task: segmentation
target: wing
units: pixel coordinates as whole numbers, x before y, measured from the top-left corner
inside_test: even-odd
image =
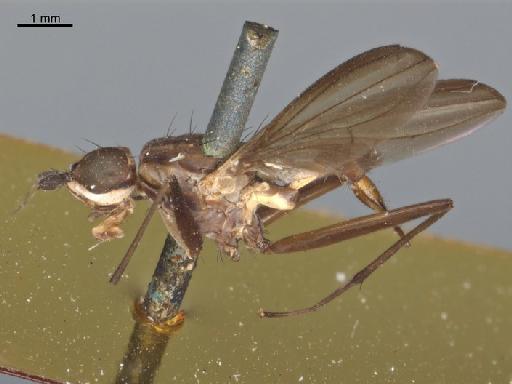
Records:
[[[334,175],[356,178],[379,165],[400,160],[464,137],[499,115],[505,109],[506,101],[502,95],[491,87],[473,80],[454,79],[435,82],[437,71],[434,62],[422,53],[412,49],[398,46],[389,46],[374,49],[358,56],[339,66],[321,78],[291,103],[262,130],[208,177],[214,187],[213,179],[226,180],[242,173],[254,172],[262,178],[280,185],[288,185],[298,190],[317,178]]]
[[[373,49],[355,57],[327,73],[293,101],[264,128],[248,142],[243,145],[220,167],[206,178],[205,184],[214,185],[213,179],[253,171],[272,179],[279,178],[279,184],[287,184],[301,177],[318,177],[329,174],[343,174],[345,168],[363,156],[383,140],[403,135],[403,127],[416,111],[422,108],[427,101],[435,85],[437,70],[435,63],[426,55],[414,49],[394,45]]]
[[[404,135],[380,142],[368,156],[361,160],[365,169],[369,169],[381,164],[394,162],[406,158],[451,142],[466,136],[495,118],[502,113],[506,106],[506,100],[498,91],[486,85],[473,80],[453,79],[438,82],[426,106],[421,110],[415,113],[403,128]]]
[[[421,110],[415,113],[404,129],[407,135],[384,141],[379,144],[358,162],[363,169],[368,170],[381,164],[394,162],[451,142],[470,134],[475,130],[486,124],[503,112],[506,106],[506,102],[503,96],[493,88],[473,80],[453,79],[449,80],[438,81],[434,90],[426,106]],[[297,207],[302,205],[340,186],[344,182],[337,177],[333,175],[313,181],[300,189],[297,203]],[[282,215],[283,211],[266,207],[260,207],[257,214],[264,223],[272,222]]]

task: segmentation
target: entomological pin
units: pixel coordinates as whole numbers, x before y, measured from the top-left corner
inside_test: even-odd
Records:
[[[146,198],[154,201],[137,235],[111,281],[117,284],[152,214],[157,210],[169,232],[190,257],[198,257],[204,237],[213,239],[222,253],[238,261],[240,241],[251,249],[267,254],[302,251],[325,246],[382,229],[393,227],[398,236],[397,241],[348,281],[313,306],[289,312],[260,312],[264,317],[278,317],[315,311],[354,285],[361,284],[367,277],[416,235],[434,223],[452,208],[451,199],[435,200],[391,210],[387,208],[378,189],[366,174],[375,167],[402,159],[463,137],[495,118],[504,110],[506,103],[502,95],[492,88],[477,81],[460,79],[437,80],[437,66],[431,58],[414,49],[394,45],[376,48],[358,55],[327,73],[294,100],[269,123],[228,157],[221,160],[205,156],[202,150],[203,135],[192,134],[154,139],[146,144],[140,153],[138,170],[128,149],[120,147],[99,148],[87,154],[66,172],[50,171],[40,173],[36,189],[51,190],[64,184],[72,194],[90,207],[94,218],[104,218],[91,232],[99,242],[122,237],[121,223],[134,210],[134,199]],[[337,224],[270,242],[264,236],[264,224],[347,182],[357,198],[375,212],[370,215],[344,221]],[[425,219],[407,233],[399,225],[418,218]]]

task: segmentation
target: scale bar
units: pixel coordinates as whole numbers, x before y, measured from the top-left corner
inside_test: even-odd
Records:
[[[69,23],[50,24],[46,24],[38,23],[40,24],[32,23],[19,23],[18,22],[17,27],[71,27],[74,25]]]

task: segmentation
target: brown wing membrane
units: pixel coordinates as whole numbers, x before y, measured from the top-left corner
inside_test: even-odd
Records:
[[[340,65],[322,77],[277,115],[269,125],[235,153],[234,158],[242,163],[262,167],[262,163],[271,162],[273,167],[290,167],[304,169],[323,174],[339,174],[345,164],[358,159],[381,141],[393,137],[403,135],[403,127],[416,111],[426,103],[434,87],[437,74],[437,68],[434,62],[426,55],[416,50],[395,45],[377,48],[364,53]]]
[[[412,117],[403,128],[404,134],[399,137],[383,141],[375,146],[373,153],[365,161],[365,168],[368,169],[384,163],[388,163],[400,160],[453,141],[468,135],[501,114],[506,106],[506,102],[503,96],[493,88],[473,80],[453,79],[438,82],[426,106]]]
[[[453,79],[438,81],[428,103],[409,120],[403,130],[406,134],[400,137],[383,141],[357,163],[364,169],[368,170],[383,163],[389,163],[403,159],[456,140],[467,135],[495,118],[504,111],[506,104],[504,97],[494,89],[486,85],[473,80]],[[317,180],[300,189],[297,207],[338,187],[343,182],[337,177],[332,175]],[[257,214],[265,223],[273,221],[282,215],[283,211],[261,206]]]

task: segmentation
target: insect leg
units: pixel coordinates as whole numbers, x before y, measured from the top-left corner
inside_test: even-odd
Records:
[[[376,212],[387,212],[388,210],[386,206],[383,198],[377,187],[369,177],[365,176],[356,181],[351,183],[351,188],[355,196],[365,205]],[[392,229],[402,238],[404,235],[404,233],[400,226],[396,226]]]
[[[128,215],[133,213],[134,207],[134,203],[131,199],[127,199],[118,205],[116,208],[109,212],[104,213],[107,217],[99,224],[92,228],[92,233],[95,238],[101,242],[124,237],[124,233],[120,226],[120,225]],[[90,221],[102,216],[98,211],[93,211],[89,217]]]
[[[160,190],[154,199],[152,204],[148,210],[145,217],[136,234],[123,258],[111,277],[110,282],[113,284],[117,284],[119,281],[131,258],[137,247],[153,215],[157,209],[165,195],[169,192],[170,188],[170,184],[165,184]]]
[[[353,286],[362,284],[365,279],[414,237],[434,223],[447,213],[453,206],[453,202],[449,199],[436,200],[400,208],[383,213],[379,213],[349,220],[313,231],[287,237],[270,245],[266,253],[285,253],[310,249],[328,245],[383,229],[395,226],[421,217],[429,216],[398,240],[390,247],[352,277],[352,279],[312,306],[298,310],[282,312],[260,311],[260,317],[282,317],[313,312],[342,294]]]
[[[331,175],[318,179],[311,183],[305,186],[299,190],[297,200],[295,204],[295,209],[306,204],[310,201],[319,197],[337,188],[343,184],[345,181],[337,176]],[[258,209],[257,214],[263,224],[267,224],[273,222],[290,211],[279,210],[265,206],[260,206]]]
[[[177,226],[177,232],[170,233],[173,237],[176,236],[176,240],[180,246],[182,246],[191,257],[196,257],[201,249],[202,245],[202,238],[188,206],[186,206],[180,186],[175,176],[172,176],[161,188],[155,198],[134,238],[122,260],[111,277],[110,282],[114,284],[118,283],[122,275],[138,245],[154,213],[159,209],[164,222],[169,230],[169,221]]]
[[[160,215],[168,231],[178,244],[186,252],[188,256],[195,259],[199,254],[202,248],[203,239],[198,226],[189,207],[186,202],[176,176],[172,176],[170,180],[170,187],[169,196],[164,197],[160,209]]]

